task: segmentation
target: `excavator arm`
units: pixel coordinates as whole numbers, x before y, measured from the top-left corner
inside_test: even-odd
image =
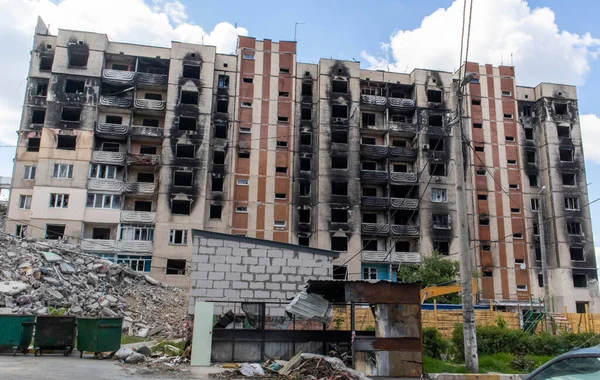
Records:
[[[422,304],[426,300],[437,296],[459,292],[461,291],[461,284],[455,284],[453,285],[435,286],[431,286],[424,288],[420,291],[420,296]],[[475,279],[472,280],[473,292],[473,301],[476,302],[477,286]]]

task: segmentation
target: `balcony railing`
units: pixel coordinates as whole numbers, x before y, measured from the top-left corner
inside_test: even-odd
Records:
[[[370,95],[362,94],[361,97],[361,103],[364,104],[373,106],[384,107],[387,105],[387,98],[383,96]]]
[[[414,225],[396,225],[392,224],[391,227],[391,231],[392,235],[399,236],[418,236],[419,234],[419,227]]]
[[[120,84],[133,84],[135,80],[135,72],[131,71],[114,70],[110,69],[104,69],[102,72],[102,79],[107,82],[111,83]]]
[[[419,252],[392,252],[391,254],[392,262],[395,263],[420,263],[421,261],[421,256]]]
[[[157,127],[141,126],[137,126],[135,125],[131,127],[131,131],[130,133],[132,137],[136,137],[153,138],[162,139],[164,134],[163,128]]]
[[[390,230],[390,228],[389,224],[385,223],[362,223],[361,228],[361,232],[365,234],[374,235],[385,235],[389,234]]]
[[[132,223],[155,223],[156,217],[156,212],[137,211],[125,210],[121,212],[121,222]]]
[[[102,123],[98,123],[95,127],[95,134],[101,137],[115,139],[125,139],[130,130],[129,125],[118,124]]]
[[[346,117],[332,117],[331,120],[332,125],[343,126],[348,126],[349,122],[349,119]]]
[[[95,239],[83,239],[81,243],[81,249],[85,252],[115,252],[117,248],[117,243],[115,240]]]
[[[365,156],[374,157],[387,157],[389,150],[388,146],[376,145],[361,144],[360,149],[360,153]]]
[[[109,96],[105,95],[101,95],[99,101],[99,105],[106,106],[122,108],[131,108],[133,103],[133,98],[129,97]]]
[[[389,198],[387,197],[361,196],[361,202],[362,206],[368,207],[385,208],[389,207]]]
[[[404,262],[409,263],[421,263],[421,257],[420,253],[416,252],[399,252],[377,251],[361,251],[361,257],[362,261],[367,262],[371,262],[400,263]]]
[[[92,160],[96,163],[102,163],[106,164],[123,165],[125,161],[125,153],[117,152],[93,151],[92,156]]]
[[[152,182],[126,182],[125,185],[125,192],[132,194],[146,194],[150,195],[155,193],[156,189],[156,184]]]
[[[161,100],[145,99],[135,99],[134,103],[134,107],[138,109],[142,109],[154,111],[161,111],[165,110],[166,102]]]
[[[361,253],[361,257],[362,261],[371,262],[376,262],[380,263],[385,262],[390,262],[391,258],[391,254],[390,253],[389,255],[387,251],[367,251],[363,250]]]
[[[416,209],[418,206],[418,199],[410,198],[390,198],[390,207],[396,209]]]
[[[118,247],[119,251],[128,252],[147,253],[151,253],[153,248],[153,241],[143,241],[127,240],[118,241]]]
[[[361,180],[375,182],[387,182],[389,175],[387,171],[367,170],[361,170]]]
[[[390,155],[394,157],[398,157],[410,159],[416,159],[417,155],[417,150],[415,149],[403,147],[402,147],[393,146],[389,148]]]
[[[390,107],[398,109],[414,109],[415,107],[415,100],[411,99],[401,98],[397,98],[389,97],[388,99],[388,103]]]
[[[137,73],[136,77],[137,83],[141,84],[150,85],[158,85],[163,86],[167,84],[168,80],[168,75],[164,74],[141,73]]]
[[[415,135],[417,130],[417,128],[415,124],[394,121],[390,121],[389,124],[389,129],[390,131],[399,132],[408,135]]]
[[[89,179],[87,185],[87,190],[112,192],[119,193],[123,192],[124,184],[122,181],[109,180],[99,179]]]
[[[411,183],[415,183],[417,180],[417,174],[415,173],[401,172],[391,172],[390,174],[390,178],[392,182]]]
[[[146,154],[137,154],[127,153],[127,164],[135,166],[157,166],[161,164],[161,159],[160,155]]]

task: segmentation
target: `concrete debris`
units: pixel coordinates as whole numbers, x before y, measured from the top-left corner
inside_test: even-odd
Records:
[[[67,314],[89,317],[101,316],[106,317],[125,317],[123,325],[125,334],[143,336],[150,334],[167,338],[177,338],[185,335],[187,320],[187,309],[181,305],[187,305],[187,293],[181,289],[169,287],[142,273],[134,271],[124,264],[115,264],[96,256],[83,253],[78,246],[65,243],[61,241],[36,242],[33,237],[25,241],[8,236],[0,236],[0,309],[9,314],[46,314],[52,309],[67,308]]]
[[[125,360],[126,363],[132,364],[144,362],[146,360],[146,356],[140,353],[135,352],[128,356]]]

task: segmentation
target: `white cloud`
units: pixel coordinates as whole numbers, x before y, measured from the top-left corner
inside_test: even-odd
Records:
[[[600,149],[596,150],[594,145],[600,140],[600,118],[594,114],[585,114],[580,116],[580,123],[582,135],[582,143],[584,147],[584,153],[586,162],[593,162],[600,165]]]
[[[525,0],[474,0],[468,61],[498,65],[502,62],[506,65],[515,64],[518,83],[525,85],[536,85],[543,81],[573,84],[578,85],[583,84],[590,69],[589,61],[596,58],[600,44],[600,39],[594,38],[588,33],[581,35],[559,30],[555,22],[555,14],[548,8],[530,8]],[[424,18],[418,28],[411,30],[397,30],[390,37],[389,43],[382,44],[382,57],[373,56],[364,51],[360,55],[375,68],[404,72],[417,68],[429,68],[450,71],[457,69],[459,65],[460,45],[463,10],[463,0],[456,0],[446,9],[439,9]]]

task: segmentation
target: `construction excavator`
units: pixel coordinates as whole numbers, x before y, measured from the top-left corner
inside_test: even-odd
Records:
[[[461,291],[461,285],[457,283],[453,283],[446,285],[434,285],[421,289],[420,293],[421,303],[424,303],[428,299],[438,296],[459,292]],[[477,284],[475,279],[472,280],[473,296],[473,301],[476,302],[477,288]]]

